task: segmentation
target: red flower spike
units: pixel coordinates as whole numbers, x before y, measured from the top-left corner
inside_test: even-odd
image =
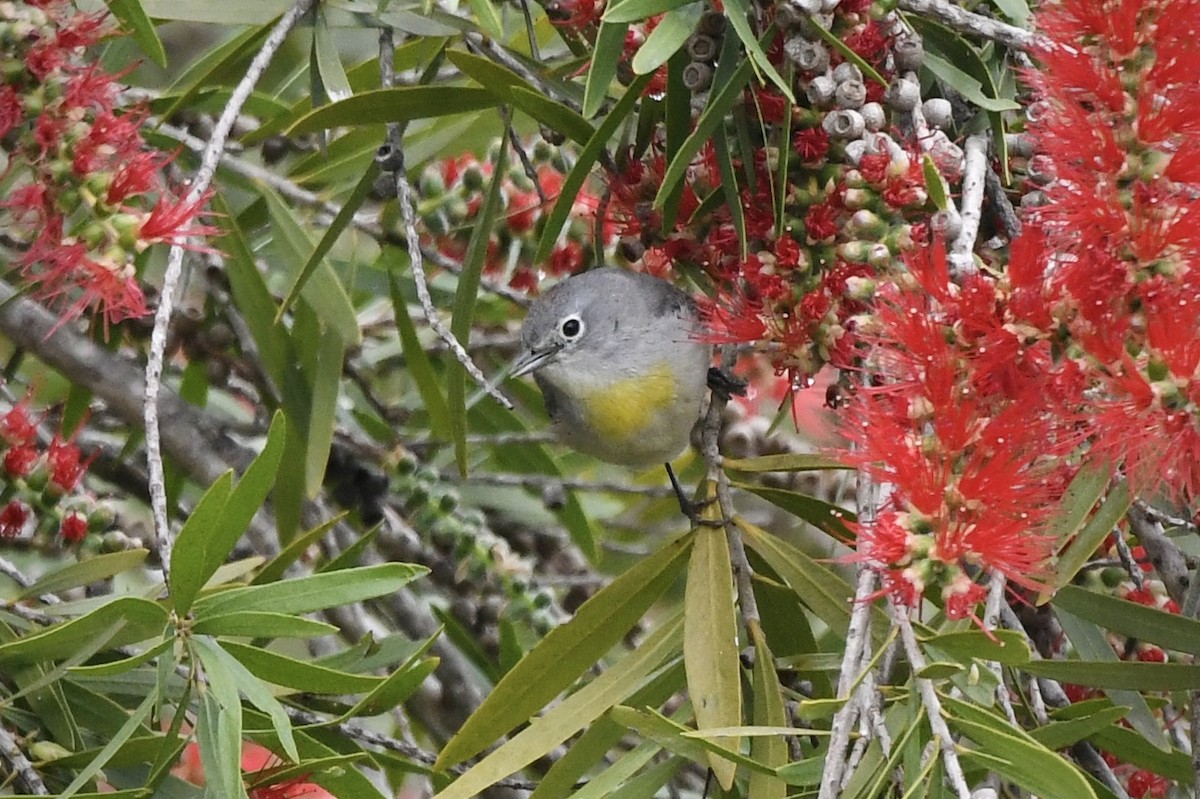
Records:
[[[11,478],[19,478],[26,477],[32,470],[40,456],[38,451],[33,447],[24,445],[18,445],[9,449],[5,454],[3,460],[4,471]]]
[[[50,472],[50,484],[61,493],[65,494],[73,491],[86,471],[92,459],[82,460],[80,449],[71,441],[63,441],[60,436],[55,435],[47,451],[47,461]]]
[[[31,512],[28,506],[17,500],[11,500],[0,511],[0,539],[17,537],[22,533],[31,516]]]
[[[37,440],[37,423],[29,416],[28,397],[19,402],[0,418],[0,434],[9,444],[30,446]]]
[[[63,519],[60,528],[59,533],[63,540],[69,544],[77,543],[85,537],[88,531],[88,522],[86,516],[76,511],[71,511],[66,514]]]

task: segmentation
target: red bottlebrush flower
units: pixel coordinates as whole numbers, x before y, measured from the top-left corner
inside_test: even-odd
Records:
[[[867,153],[860,158],[858,168],[864,179],[869,183],[875,186],[882,185],[886,179],[891,162],[891,155],[884,153]]]
[[[71,511],[66,514],[63,519],[60,528],[59,533],[63,540],[70,544],[78,543],[85,537],[88,531],[88,520],[83,514],[76,511]]]
[[[22,533],[31,516],[30,507],[17,500],[11,500],[0,511],[0,538],[15,538]]]
[[[723,292],[715,300],[704,298],[699,299],[700,316],[704,329],[702,340],[713,343],[728,343],[755,342],[764,338],[767,332],[767,328],[760,315],[761,305],[751,301],[741,293],[734,295]]]
[[[20,96],[13,87],[6,85],[0,85],[0,138],[6,136],[8,132],[22,123],[24,118],[24,111]]]
[[[599,0],[555,0],[546,7],[548,17],[553,25],[574,31],[579,31],[587,27],[598,23],[605,4]]]
[[[782,235],[775,243],[774,249],[777,265],[782,268],[788,270],[794,269],[800,265],[801,257],[800,245],[789,235]]]
[[[539,195],[534,191],[528,192],[513,192],[509,198],[506,219],[509,230],[517,236],[531,231],[541,214]]]
[[[23,400],[12,407],[0,420],[0,434],[9,444],[29,446],[33,444],[37,437],[37,423],[30,417],[27,400]]]
[[[811,205],[805,217],[805,228],[808,238],[813,242],[829,242],[833,240],[840,229],[839,212],[829,201]]]
[[[555,276],[563,276],[573,274],[583,266],[584,260],[584,251],[581,243],[574,240],[567,240],[552,250],[547,266],[550,273]]]
[[[57,434],[52,440],[47,452],[47,463],[50,470],[50,484],[64,494],[73,491],[77,485],[90,464],[91,459],[83,460],[79,448],[71,441],[64,441]]]
[[[509,281],[509,287],[518,291],[524,291],[528,293],[536,293],[539,283],[539,279],[537,273],[526,267],[518,267],[513,273]]]
[[[106,194],[106,201],[113,205],[118,205],[126,201],[130,197],[147,193],[157,188],[159,171],[175,159],[177,153],[164,155],[149,151],[143,151],[133,155],[120,164]]]
[[[32,470],[39,457],[39,453],[35,448],[25,445],[17,445],[9,449],[5,454],[3,460],[3,466],[6,473],[10,478],[19,478],[27,476]]]
[[[217,229],[209,225],[195,224],[195,220],[204,213],[202,209],[211,195],[210,191],[202,196],[190,201],[162,194],[138,232],[138,240],[148,243],[159,241],[180,245],[186,237],[200,237],[216,234]]]
[[[793,138],[793,146],[805,164],[809,164],[823,161],[828,152],[830,144],[829,136],[821,126],[798,131]]]

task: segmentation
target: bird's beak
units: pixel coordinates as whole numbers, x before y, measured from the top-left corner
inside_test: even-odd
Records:
[[[548,347],[540,349],[528,350],[521,353],[513,364],[508,378],[516,378],[531,373],[542,367],[556,356],[561,349],[557,347]]]

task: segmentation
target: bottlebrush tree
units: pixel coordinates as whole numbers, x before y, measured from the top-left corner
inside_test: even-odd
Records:
[[[7,267],[0,283],[0,486],[0,795],[228,797],[731,796],[1181,797],[1194,794],[1200,766],[1200,580],[1195,580],[1200,453],[1200,244],[1193,215],[1200,200],[1200,0],[542,0],[449,2],[0,1],[0,249]],[[604,466],[554,444],[535,388],[504,378],[524,308],[553,282],[603,263],[669,278],[695,295],[715,363],[746,389],[713,394],[676,469],[707,503],[703,525],[680,516],[665,478]]]

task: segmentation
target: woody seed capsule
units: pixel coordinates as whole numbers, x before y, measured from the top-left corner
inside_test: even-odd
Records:
[[[837,85],[833,78],[827,75],[819,75],[809,82],[806,92],[807,98],[812,105],[821,107],[829,105],[835,96]]]
[[[682,80],[684,85],[689,91],[698,92],[706,90],[711,86],[714,71],[710,65],[701,61],[692,61],[683,69]]]
[[[943,98],[932,98],[925,101],[922,105],[922,112],[928,124],[936,128],[944,128],[950,125],[952,121],[952,110],[951,103]]]
[[[688,55],[695,61],[710,62],[716,58],[719,48],[717,39],[709,35],[701,33],[695,33],[687,40],[686,47]]]
[[[885,95],[884,101],[892,109],[903,112],[910,112],[920,103],[920,87],[915,81],[902,76],[891,83]]]
[[[866,88],[861,80],[848,80],[839,83],[835,93],[835,102],[838,107],[849,109],[858,109],[863,105],[866,99]]]
[[[855,139],[861,136],[864,130],[863,116],[854,110],[846,109],[841,109],[827,114],[822,123],[822,127],[831,137],[841,139]]]
[[[829,52],[823,44],[811,41],[800,36],[794,36],[786,41],[784,45],[784,52],[787,58],[800,70],[806,72],[823,72],[829,65],[830,61]]]
[[[897,70],[903,72],[918,72],[923,65],[924,55],[923,43],[920,37],[915,35],[908,35],[897,39],[893,46],[893,56]]]

